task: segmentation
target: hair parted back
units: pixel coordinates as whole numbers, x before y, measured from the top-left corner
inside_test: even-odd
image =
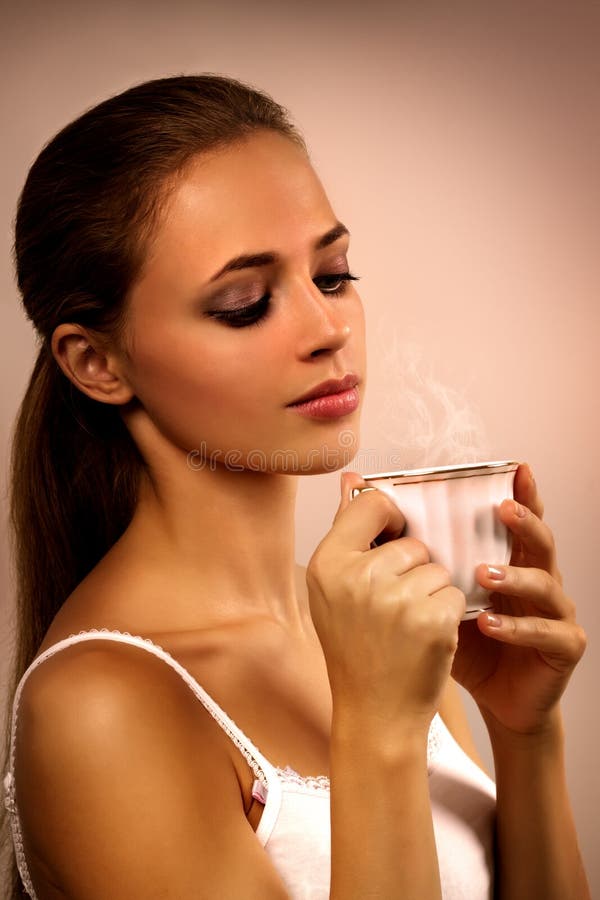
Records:
[[[127,321],[127,296],[141,272],[149,242],[175,179],[194,156],[225,147],[265,128],[281,133],[306,151],[304,139],[290,120],[287,110],[262,91],[227,76],[206,73],[162,78],[139,84],[91,108],[60,131],[41,151],[29,172],[18,203],[14,247],[18,285],[26,314],[33,324],[39,344],[38,355],[13,428],[10,463],[9,508],[16,595],[16,620],[13,666],[6,718],[10,732],[10,702],[22,674],[35,656],[49,625],[65,599],[121,536],[134,515],[139,477],[145,464],[115,405],[95,401],[77,389],[61,370],[49,347],[53,332],[61,323],[76,323],[90,330],[99,341],[123,343]],[[10,847],[12,873],[9,899],[24,896]],[[1,826],[6,845],[9,831],[5,817]],[[7,733],[4,760],[9,758]]]

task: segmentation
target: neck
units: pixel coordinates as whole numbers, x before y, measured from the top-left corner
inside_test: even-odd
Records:
[[[194,612],[225,620],[265,615],[294,631],[310,629],[307,601],[300,569],[295,562],[295,528],[294,521],[297,477],[257,472],[250,470],[233,471],[223,467],[192,469],[184,458],[161,470],[160,476],[143,476],[136,511],[125,536],[127,547],[147,562],[151,571],[167,574],[171,585],[168,613],[175,620],[195,618]]]

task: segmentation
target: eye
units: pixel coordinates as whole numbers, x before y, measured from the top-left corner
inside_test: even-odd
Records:
[[[266,316],[268,310],[270,299],[268,294],[262,297],[257,301],[237,309],[216,311],[210,313],[210,316],[224,322],[231,327],[244,327],[255,324],[260,324],[260,320]]]
[[[261,324],[263,319],[267,317],[270,301],[270,295],[266,294],[258,300],[252,303],[236,309],[209,312],[209,316],[225,323],[230,327],[239,328]],[[359,280],[359,277],[347,272],[321,275],[315,278],[314,282],[324,294],[338,296],[345,292],[350,281]]]
[[[349,282],[359,280],[359,276],[355,276],[349,272],[328,274],[315,278],[314,282],[324,294],[342,295],[346,290]]]

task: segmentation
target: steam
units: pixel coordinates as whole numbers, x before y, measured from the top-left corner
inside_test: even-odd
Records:
[[[490,459],[490,447],[484,423],[478,412],[460,392],[437,379],[430,361],[424,359],[422,349],[414,343],[402,342],[394,329],[386,322],[385,333],[380,329],[377,344],[376,360],[382,382],[385,386],[379,399],[382,407],[382,416],[378,429],[393,461],[388,470],[408,469],[486,461]]]

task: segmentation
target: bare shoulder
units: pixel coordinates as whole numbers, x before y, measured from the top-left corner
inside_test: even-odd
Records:
[[[103,731],[99,726],[110,726],[114,739],[116,727],[123,728],[130,737],[134,729],[151,719],[167,698],[170,703],[160,712],[174,724],[184,705],[186,686],[165,663],[144,650],[128,644],[99,640],[78,642],[62,649],[39,664],[29,675],[24,685],[19,706],[19,733],[25,737],[30,730],[33,736],[43,735],[45,750],[50,751],[55,736],[60,746],[64,744],[64,735],[72,731],[86,739],[93,737],[99,741]],[[19,749],[24,752],[33,745],[24,739]]]
[[[486,775],[491,775],[480,756],[475,743],[459,687],[454,679],[450,677],[443,694],[439,709],[439,713],[446,726],[454,738],[464,751]]]
[[[247,821],[235,769],[210,716],[202,714],[199,702],[182,679],[164,661],[135,646],[106,641],[86,641],[64,648],[34,669],[25,683],[19,708],[15,768],[17,799],[29,867],[40,897],[48,896],[49,884],[69,895],[91,900],[104,897],[109,883],[112,898],[197,896],[198,884],[206,884],[207,895],[236,896],[237,885],[229,858],[255,870],[258,888],[248,896],[285,897],[277,875]]]

